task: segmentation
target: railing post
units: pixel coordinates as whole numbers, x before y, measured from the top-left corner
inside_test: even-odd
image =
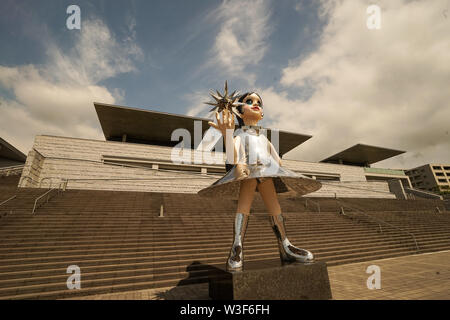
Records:
[[[59,188],[54,188],[50,189],[43,194],[36,198],[34,204],[32,212],[33,216],[34,215],[36,211],[45,200],[45,203],[48,203],[51,197],[51,193],[56,191],[56,195],[59,195],[60,194],[61,182],[58,187]]]
[[[164,217],[164,207],[162,203],[160,207],[160,212],[159,217]]]

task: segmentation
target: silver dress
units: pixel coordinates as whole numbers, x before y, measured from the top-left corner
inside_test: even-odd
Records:
[[[316,191],[322,187],[321,183],[315,180],[279,166],[278,155],[272,156],[276,152],[273,146],[267,138],[266,134],[266,130],[258,126],[244,126],[234,131],[234,136],[240,138],[240,144],[236,164],[221,178],[208,187],[203,189],[198,192],[199,195],[207,197],[225,197],[237,199],[239,196],[240,185],[242,180],[251,179],[257,179],[258,184],[262,182],[266,179],[273,179],[276,192],[280,194],[285,193],[301,195],[307,194]]]

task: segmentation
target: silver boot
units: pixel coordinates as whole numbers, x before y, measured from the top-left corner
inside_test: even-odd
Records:
[[[306,250],[298,248],[292,245],[288,239],[286,235],[284,219],[280,213],[279,215],[275,216],[270,216],[271,225],[277,237],[280,253],[280,257],[282,261],[296,261],[304,263],[310,262],[314,262],[314,257],[312,253]]]
[[[248,220],[249,215],[246,215],[241,213],[237,213],[235,217],[234,230],[234,240],[231,248],[230,255],[227,262],[227,270],[238,270],[242,268],[243,264],[243,241],[245,234],[247,226]]]

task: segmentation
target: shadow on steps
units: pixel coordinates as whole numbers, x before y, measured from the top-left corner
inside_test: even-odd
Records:
[[[220,272],[221,269],[213,265],[205,264],[198,261],[193,261],[185,270],[189,273],[186,278],[179,281],[176,286],[166,291],[157,292],[156,295],[157,299],[168,300],[212,300],[209,296],[208,275],[211,272]],[[205,274],[203,276],[199,278],[199,273]]]

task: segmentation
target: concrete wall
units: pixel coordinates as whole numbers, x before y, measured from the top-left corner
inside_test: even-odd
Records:
[[[323,187],[319,190],[307,196],[326,197],[359,197],[382,198],[395,198],[394,194],[390,192],[387,182],[381,181],[367,181],[365,175],[364,167],[324,163],[307,162],[283,159],[283,166],[294,171],[305,174],[336,174],[340,176],[340,181],[322,181]]]
[[[43,155],[33,148],[28,154],[27,159],[22,172],[21,178],[19,182],[19,187],[39,187],[39,180],[43,177],[44,163],[45,159]]]
[[[172,148],[139,144],[49,136],[36,136],[33,148],[28,155],[19,186],[24,187],[43,187],[54,186],[62,180],[69,179],[67,189],[83,189],[170,192],[193,193],[209,185],[224,174],[208,175],[202,175],[198,173],[172,172],[142,168],[123,167],[102,162],[102,156],[123,156],[157,162],[169,162]],[[360,167],[321,163],[306,162],[284,159],[283,164],[286,168],[305,174],[330,174],[339,175],[341,181],[331,181],[323,182],[323,188],[308,196],[327,197],[359,197],[396,198],[390,191],[386,182],[367,182],[364,173],[364,169]],[[218,154],[219,157],[225,158],[223,154]]]
[[[389,188],[392,193],[394,193],[397,199],[407,199],[407,197],[402,183],[399,179],[397,180],[392,180],[388,181]]]

